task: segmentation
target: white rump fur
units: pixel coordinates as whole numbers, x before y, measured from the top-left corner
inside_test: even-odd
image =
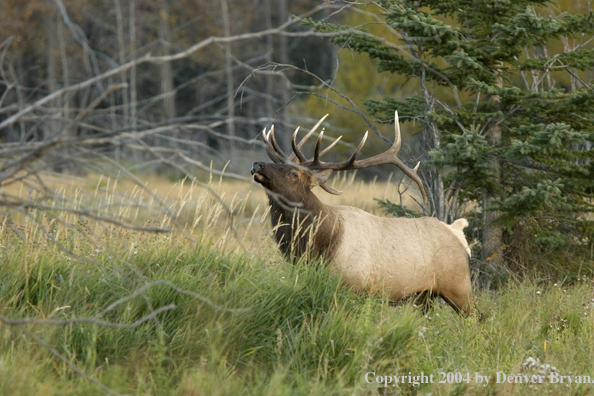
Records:
[[[464,228],[468,227],[469,224],[467,220],[463,218],[462,218],[455,221],[450,225],[449,226],[450,228],[458,238],[465,248],[470,258],[471,254],[471,251],[469,247],[465,236],[463,230]]]

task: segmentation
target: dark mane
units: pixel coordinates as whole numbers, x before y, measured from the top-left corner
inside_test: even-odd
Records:
[[[338,246],[342,233],[342,226],[336,213],[332,208],[325,205],[310,191],[307,195],[299,200],[304,206],[297,208],[279,203],[275,198],[269,195],[270,212],[272,226],[275,230],[275,239],[282,253],[290,259],[301,258],[304,254],[313,259],[323,256],[330,262]],[[313,240],[309,239],[313,234]]]

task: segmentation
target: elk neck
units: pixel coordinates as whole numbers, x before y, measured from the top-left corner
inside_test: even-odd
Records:
[[[324,256],[327,261],[331,261],[339,244],[342,233],[342,225],[335,209],[321,202],[314,193],[308,190],[293,199],[287,199],[291,202],[297,202],[303,204],[298,207],[284,202],[280,203],[273,197],[269,195],[269,201],[272,226],[275,230],[275,238],[281,251],[289,258],[294,260],[306,255],[313,259]]]

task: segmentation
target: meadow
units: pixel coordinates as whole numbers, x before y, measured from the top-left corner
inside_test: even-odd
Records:
[[[571,277],[508,279],[494,288],[477,288],[475,298],[483,319],[461,317],[446,305],[436,303],[426,315],[409,303],[394,305],[381,295],[360,295],[347,288],[319,262],[287,264],[271,239],[265,194],[254,184],[207,179],[211,191],[188,181],[172,182],[157,177],[145,178],[145,190],[130,182],[95,175],[79,179],[49,181],[61,195],[71,197],[76,206],[100,208],[96,214],[112,215],[138,227],[129,229],[117,224],[93,220],[80,211],[30,209],[26,216],[16,211],[3,219],[0,232],[0,395],[187,395],[594,395],[594,384],[574,383],[594,378],[594,277],[587,257]],[[333,186],[346,191],[339,197],[322,196],[325,203],[355,205],[378,215],[383,214],[374,198],[398,199],[398,187],[395,183],[362,182],[353,174],[336,178]],[[13,186],[14,194],[28,195],[26,188]],[[525,382],[538,374],[545,380],[540,383]],[[172,228],[173,232],[152,232],[149,228]],[[565,383],[551,383],[562,376]]]

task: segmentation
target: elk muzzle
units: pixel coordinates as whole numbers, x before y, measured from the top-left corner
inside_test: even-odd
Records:
[[[262,162],[254,162],[251,169],[251,173],[254,177],[254,180],[259,183],[262,183],[266,177],[261,173],[264,168],[265,164]]]
[[[264,168],[264,163],[262,162],[255,162],[252,164],[251,173],[253,175],[259,171],[260,170]]]

